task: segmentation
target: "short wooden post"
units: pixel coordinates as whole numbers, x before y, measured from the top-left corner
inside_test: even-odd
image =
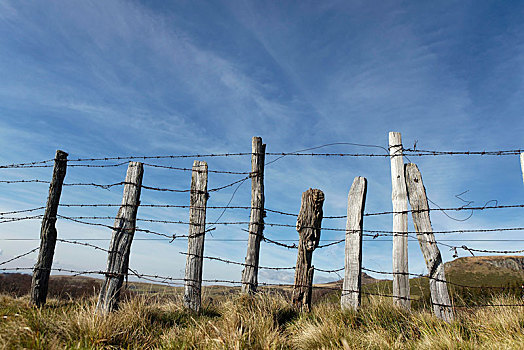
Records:
[[[439,249],[436,243],[431,224],[428,203],[425,188],[423,184],[421,173],[416,165],[410,163],[405,166],[405,173],[408,197],[412,210],[412,214],[413,220],[420,246],[422,252],[427,266],[431,298],[435,315],[444,321],[449,322],[453,320],[453,313],[452,306],[447,287],[444,266]]]
[[[258,137],[253,137],[252,142],[252,171],[251,175],[252,180],[251,199],[251,210],[247,251],[244,270],[242,272],[242,293],[255,293],[257,288],[258,280],[259,253],[260,247],[260,241],[263,236],[264,224],[264,171],[265,151],[266,145],[262,143],[262,138]]]
[[[56,153],[52,179],[50,184],[48,198],[45,212],[42,221],[40,235],[40,248],[37,262],[34,268],[31,287],[31,302],[37,306],[42,306],[46,301],[48,290],[49,278],[52,266],[57,236],[57,231],[55,226],[63,182],[66,174],[68,153],[57,149]]]
[[[123,193],[122,204],[116,216],[109,250],[106,276],[100,291],[96,311],[104,314],[117,310],[124,279],[128,272],[130,252],[136,226],[136,219],[140,198],[143,174],[143,164],[139,162],[130,162],[128,166]]]
[[[393,215],[393,293],[395,303],[407,309],[410,309],[410,295],[408,259],[408,238],[407,234],[408,228],[408,218],[407,214],[408,206],[407,193],[405,180],[403,158],[402,154],[403,148],[400,132],[389,132],[389,148],[391,160],[392,193]]]
[[[524,153],[523,151],[520,155],[521,170],[522,172],[523,180],[524,182]]]
[[[191,185],[189,229],[188,246],[188,253],[186,263],[185,275],[184,304],[187,308],[195,312],[199,312],[201,305],[201,293],[203,262],[204,248],[205,230],[206,210],[208,195],[207,191],[208,173],[208,168],[206,162],[196,160],[193,165]]]
[[[348,197],[347,217],[345,243],[345,272],[341,300],[341,305],[342,309],[359,309],[361,301],[361,280],[362,258],[362,240],[363,218],[367,188],[367,180],[363,177],[356,177],[353,182]]]
[[[312,265],[312,256],[314,249],[318,246],[320,238],[323,213],[322,209],[324,200],[324,195],[322,191],[318,189],[310,189],[302,193],[301,208],[298,217],[296,227],[299,234],[299,239],[297,259],[295,274],[295,279],[292,298],[293,304],[298,308],[304,308],[310,311],[311,307],[312,284],[314,267]]]

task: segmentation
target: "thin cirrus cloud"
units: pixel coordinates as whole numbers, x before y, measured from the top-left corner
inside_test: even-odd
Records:
[[[461,1],[447,4],[373,4],[361,1],[289,4],[270,2],[185,2],[165,3],[111,0],[102,2],[0,2],[0,125],[0,143],[3,163],[48,159],[60,148],[70,152],[70,158],[132,155],[249,152],[251,136],[262,136],[269,152],[293,151],[339,142],[363,144],[367,146],[333,145],[314,150],[320,152],[385,153],[374,145],[387,148],[387,132],[402,131],[405,147],[429,149],[519,149],[524,132],[522,74],[524,32],[517,15],[522,5],[476,4]],[[367,212],[379,212],[391,209],[389,162],[388,158],[314,158],[287,156],[266,167],[266,207],[295,213],[299,212],[301,192],[313,186],[326,192],[325,215],[344,215],[349,187],[355,175],[368,177]],[[445,208],[464,205],[455,195],[468,190],[461,198],[480,206],[493,198],[503,203],[519,203],[524,196],[517,158],[412,157],[422,171],[429,198]],[[170,242],[136,241],[133,247],[132,265],[141,271],[178,276],[183,273],[185,240]],[[436,230],[518,225],[518,210],[483,212],[462,223],[436,212],[431,217]],[[242,261],[245,253],[245,241],[226,242],[213,239],[245,239],[244,226],[218,227],[206,244],[206,254]],[[46,185],[4,185],[1,210],[43,205],[47,192]],[[106,169],[68,168],[67,182],[119,183],[125,175],[125,166]],[[65,188],[62,203],[105,201],[118,204],[121,189]],[[173,173],[146,166],[144,183],[160,187],[188,188],[190,177],[188,172]],[[390,270],[390,242],[365,241],[364,266]],[[88,269],[93,257],[85,250],[61,244],[57,252],[57,265]],[[236,190],[236,186],[212,194],[209,205],[250,205],[248,180]],[[293,251],[263,244],[260,264],[293,266],[296,258]],[[249,157],[208,158],[210,169],[250,171]],[[328,269],[342,266],[343,246],[333,246],[315,256],[315,266]],[[60,221],[61,236],[73,238],[77,234],[109,239],[109,232]],[[206,261],[205,274],[208,278],[238,279],[241,268]],[[143,191],[142,203],[188,204],[189,196]],[[187,210],[140,209],[139,216],[185,221]],[[50,178],[50,169],[6,169],[1,178]],[[37,238],[40,224],[36,221],[19,226],[12,224],[0,234]],[[267,236],[277,239],[297,239],[295,228],[266,227]],[[61,207],[63,214],[115,216],[115,208],[86,211]],[[390,217],[366,217],[365,229],[391,229]],[[416,272],[425,265],[416,243],[410,245],[410,264]],[[11,257],[35,243],[8,243],[2,247],[4,257]],[[220,187],[242,177],[210,174],[209,187]],[[250,212],[227,210],[220,221],[248,221]],[[152,223],[150,227],[163,232],[185,233],[186,227]],[[267,221],[294,225],[294,218],[268,214]],[[190,168],[192,160],[158,161],[159,164]],[[507,248],[508,242],[476,242],[478,247]],[[286,281],[291,277],[285,274],[261,274],[261,278]],[[326,227],[344,229],[344,220],[323,221]],[[344,232],[323,231],[323,239],[339,239]],[[210,211],[207,218],[213,223],[221,211]],[[443,249],[444,258],[449,261],[453,252]],[[461,220],[466,215],[461,212],[450,215]],[[317,275],[318,281],[338,277]]]

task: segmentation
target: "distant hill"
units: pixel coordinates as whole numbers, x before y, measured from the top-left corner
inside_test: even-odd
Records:
[[[446,277],[451,281],[457,283],[479,286],[504,286],[510,283],[524,280],[524,256],[474,256],[459,258],[445,264]]]
[[[471,286],[493,286],[513,288],[516,293],[520,292],[520,286],[524,281],[524,256],[482,256],[478,257],[464,257],[445,263],[446,275],[448,281],[459,284]],[[103,280],[89,277],[61,275],[63,276],[51,276],[49,291],[49,297],[74,297],[91,296],[97,293]],[[18,296],[26,295],[30,292],[31,276],[27,274],[13,273],[0,274],[0,292]],[[172,287],[159,284],[136,282],[128,282],[128,292],[142,294],[158,293],[165,295],[180,295],[183,291],[183,287]],[[362,272],[363,291],[385,294],[391,293],[391,280],[376,279]],[[236,286],[207,286],[204,290],[204,296],[210,299],[217,300],[239,292],[240,288]],[[339,292],[334,290],[342,287],[342,279],[328,283],[316,284],[317,287],[326,287],[326,289],[315,288],[313,294],[313,300],[318,300],[330,295],[336,296]],[[410,278],[411,293],[414,298],[429,299],[428,279],[424,278]],[[450,292],[471,299],[479,293],[479,291],[466,290],[450,285]],[[260,287],[261,290],[279,293],[290,296],[292,289],[292,285],[287,286],[269,287]]]

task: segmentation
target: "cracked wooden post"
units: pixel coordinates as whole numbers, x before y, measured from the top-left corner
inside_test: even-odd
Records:
[[[299,236],[298,251],[292,300],[295,307],[300,308],[311,309],[311,302],[313,275],[314,268],[312,265],[312,256],[314,249],[318,247],[321,231],[321,224],[323,216],[322,208],[324,200],[324,195],[322,191],[318,189],[310,189],[302,193],[301,207],[296,226]]]
[[[251,201],[251,210],[249,230],[248,244],[244,270],[242,272],[242,293],[255,293],[257,289],[260,242],[263,236],[264,224],[264,173],[265,151],[266,145],[262,143],[262,138],[258,137],[253,137],[252,142],[252,171],[251,175],[252,180]]]
[[[407,214],[408,206],[407,193],[405,180],[403,158],[402,154],[403,148],[400,132],[389,132],[389,148],[391,160],[392,193],[393,215],[393,292],[395,305],[396,304],[410,310],[410,295],[408,259],[408,238],[407,234],[408,228],[408,218]]]
[[[341,300],[341,309],[351,309],[355,310],[360,307],[361,299],[361,280],[362,258],[362,241],[363,219],[367,187],[367,180],[363,177],[356,177],[353,182],[348,197],[347,217],[345,241],[345,272]]]
[[[140,202],[140,198],[143,174],[143,164],[139,162],[130,162],[128,166],[123,193],[122,204],[116,216],[108,256],[108,260],[105,279],[101,287],[96,308],[97,312],[105,314],[117,310],[124,279],[128,273],[130,250],[135,230],[137,213]]]
[[[523,151],[520,155],[521,170],[522,172],[523,180],[524,182],[524,153]]]
[[[188,247],[188,253],[186,262],[184,296],[184,306],[195,312],[199,312],[201,305],[201,293],[205,232],[206,210],[208,195],[207,189],[208,175],[207,162],[195,160],[193,166],[191,184],[190,209]]]
[[[55,226],[63,182],[66,174],[68,153],[57,149],[55,157],[55,161],[52,178],[49,189],[47,204],[41,226],[40,237],[41,241],[37,263],[35,265],[32,278],[31,291],[31,302],[37,306],[42,306],[46,301],[48,290],[49,278],[52,266],[57,236],[57,231]]]
[[[435,316],[447,322],[451,322],[454,319],[452,306],[448,291],[445,274],[444,265],[433,232],[430,219],[428,202],[420,171],[415,164],[407,164],[405,167],[405,173],[408,197],[412,210],[412,214],[413,220],[421,250],[427,266],[431,299]]]

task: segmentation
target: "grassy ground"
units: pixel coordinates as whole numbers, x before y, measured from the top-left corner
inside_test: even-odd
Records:
[[[496,307],[462,311],[457,314],[457,320],[450,324],[443,323],[433,317],[429,311],[421,309],[408,313],[393,306],[390,300],[377,297],[365,298],[365,305],[360,312],[341,311],[335,296],[315,304],[311,313],[296,312],[289,304],[288,299],[277,295],[260,294],[254,297],[231,296],[219,302],[204,302],[205,307],[200,315],[193,315],[184,310],[180,299],[172,296],[159,297],[145,296],[135,297],[121,304],[119,311],[105,317],[94,314],[95,298],[89,298],[75,301],[51,300],[43,309],[35,309],[29,305],[27,297],[17,298],[0,295],[0,347],[7,349],[27,348],[42,349],[72,348],[91,349],[128,348],[133,349],[322,349],[340,348],[345,349],[521,349],[524,343],[524,307]],[[519,298],[507,297],[494,297],[492,302],[498,304],[523,303]]]

